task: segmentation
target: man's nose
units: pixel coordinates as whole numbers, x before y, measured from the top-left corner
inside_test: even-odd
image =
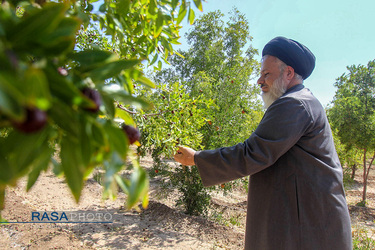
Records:
[[[259,85],[263,83],[263,79],[262,76],[260,76],[257,81],[257,85],[258,83]]]

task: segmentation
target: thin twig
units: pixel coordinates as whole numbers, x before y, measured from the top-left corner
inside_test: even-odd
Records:
[[[136,115],[140,113],[133,111],[131,111],[129,110],[119,103],[117,103],[117,107],[131,114]],[[159,115],[162,116],[162,114],[168,112],[167,110],[163,111],[162,111],[158,113],[146,114],[142,115],[145,117],[146,116],[155,116]]]

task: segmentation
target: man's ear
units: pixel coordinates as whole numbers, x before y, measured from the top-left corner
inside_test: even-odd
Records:
[[[286,70],[285,68],[286,76],[287,80],[289,81],[293,79],[295,75],[294,69],[290,66],[287,66]]]

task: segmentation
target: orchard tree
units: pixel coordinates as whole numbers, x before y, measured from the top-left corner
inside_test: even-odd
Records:
[[[195,21],[193,26],[186,36],[190,48],[186,51],[179,51],[185,58],[173,56],[170,61],[172,68],[164,70],[157,75],[155,81],[170,82],[178,80],[185,86],[187,92],[193,97],[201,95],[214,100],[214,105],[210,107],[206,125],[201,129],[204,137],[202,142],[206,149],[210,149],[225,146],[233,145],[248,138],[255,129],[263,114],[258,96],[259,88],[250,82],[259,71],[259,62],[253,58],[259,52],[251,46],[252,38],[247,20],[235,7],[230,14],[229,21],[223,22],[224,15],[219,11],[207,13]]]
[[[139,95],[148,100],[152,100],[155,106],[153,110],[148,110],[131,111],[124,109],[123,110],[132,114],[142,133],[140,145],[137,149],[140,156],[144,156],[146,153],[151,154],[154,164],[149,176],[166,176],[168,181],[164,182],[162,186],[171,185],[181,192],[181,197],[175,202],[179,205],[183,206],[187,213],[197,215],[207,212],[207,208],[209,204],[209,196],[200,179],[197,168],[190,168],[183,166],[176,166],[172,167],[164,162],[162,158],[171,159],[180,145],[188,145],[197,149],[203,149],[202,142],[203,135],[200,130],[206,123],[207,110],[213,104],[212,100],[207,99],[202,96],[191,98],[184,87],[177,82],[170,84],[166,84],[158,83],[156,91],[144,88],[138,90]]]
[[[170,184],[177,188],[182,194],[177,203],[183,205],[187,213],[192,214],[204,213],[209,203],[208,189],[203,187],[197,169],[182,166],[172,169],[167,165],[161,163],[158,159],[163,156],[169,158],[173,156],[178,145],[185,145],[198,150],[233,145],[246,140],[255,128],[263,113],[257,97],[258,87],[249,83],[253,75],[259,72],[259,63],[253,58],[257,51],[250,45],[251,39],[248,23],[243,14],[234,8],[226,25],[223,20],[224,15],[219,11],[207,13],[195,21],[187,36],[188,43],[191,47],[186,51],[178,51],[183,57],[175,54],[169,58],[170,67],[155,74],[154,80],[162,93],[138,91],[139,94],[157,106],[158,113],[145,112],[138,116],[138,124],[142,124],[143,138],[142,147],[151,151],[155,163],[154,168],[155,174],[167,176]],[[232,185],[221,185],[226,191]]]
[[[336,81],[335,86],[337,89],[333,102],[333,106],[328,113],[333,129],[337,130],[337,134],[342,142],[348,148],[356,148],[362,150],[363,174],[363,184],[362,205],[366,205],[366,198],[367,182],[371,167],[375,158],[375,60],[368,62],[367,67],[363,65],[354,65],[347,67],[349,72],[339,77]],[[370,158],[367,154],[371,154]]]
[[[178,43],[182,20],[187,16],[190,23],[194,21],[193,2],[186,0],[123,0],[119,1],[105,0],[100,3],[98,10],[94,10],[94,0],[83,1],[5,0],[1,2],[0,15],[0,212],[3,207],[7,186],[14,186],[21,177],[28,176],[27,191],[32,187],[41,172],[47,170],[52,164],[54,172],[57,176],[63,175],[76,200],[79,200],[84,182],[94,167],[101,166],[105,169],[104,184],[106,197],[115,197],[118,185],[128,194],[127,206],[132,208],[140,199],[146,207],[148,200],[147,192],[148,184],[146,173],[139,165],[129,145],[139,139],[139,134],[134,121],[128,113],[116,108],[117,106],[147,109],[151,104],[134,95],[134,86],[154,87],[154,83],[144,76],[141,62],[157,63],[157,69],[175,52],[172,45]],[[129,179],[122,179],[118,173],[130,160],[134,172]],[[201,0],[194,0],[195,6],[202,11]],[[116,119],[122,119],[126,124],[118,123]]]
[[[361,164],[361,160],[362,156],[361,152],[358,148],[342,143],[338,135],[337,134],[337,129],[332,131],[333,133],[333,137],[335,146],[340,162],[343,167],[344,171],[344,185],[351,184],[354,180],[356,172],[358,168],[358,165]],[[329,110],[327,110],[327,113],[329,113]]]

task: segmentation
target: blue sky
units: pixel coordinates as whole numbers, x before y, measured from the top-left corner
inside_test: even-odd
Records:
[[[268,41],[277,36],[284,36],[298,41],[308,47],[316,55],[316,68],[310,77],[306,79],[304,85],[309,88],[325,107],[333,100],[335,89],[334,84],[336,78],[347,72],[346,66],[356,64],[366,65],[369,61],[375,59],[375,0],[274,0],[207,0],[203,5],[203,14],[210,11],[221,10],[227,18],[230,10],[235,6],[241,13],[245,14],[250,26],[250,33],[253,37],[252,46],[261,52],[264,46]],[[184,27],[182,31],[185,32],[191,28],[184,19],[183,23]],[[198,18],[201,14],[197,9],[196,15]],[[184,39],[180,39],[181,43],[185,43]],[[186,46],[182,45],[181,50]],[[180,48],[176,45],[175,49]]]

